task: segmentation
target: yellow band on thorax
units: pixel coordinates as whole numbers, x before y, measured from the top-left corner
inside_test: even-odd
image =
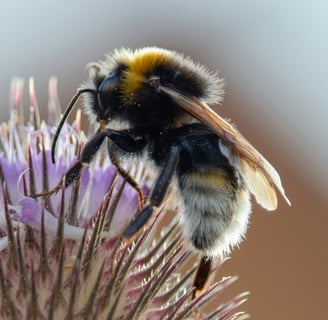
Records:
[[[148,74],[157,66],[165,64],[171,57],[170,51],[161,50],[156,48],[152,48],[146,51],[140,51],[129,61],[128,68],[124,73],[123,94],[128,95],[137,91],[141,87],[143,83],[146,79],[146,75]]]

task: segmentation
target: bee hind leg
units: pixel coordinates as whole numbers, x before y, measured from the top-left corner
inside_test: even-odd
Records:
[[[145,225],[148,221],[152,215],[155,208],[159,206],[163,201],[165,197],[175,171],[179,161],[180,150],[180,146],[173,146],[167,156],[163,167],[161,172],[156,181],[153,189],[149,199],[149,204],[140,212],[134,218],[123,232],[122,237],[127,239],[132,237],[138,233]]]
[[[212,260],[211,258],[207,256],[203,256],[200,261],[197,269],[193,283],[194,291],[192,296],[192,300],[193,299],[200,294],[206,289],[208,280],[211,272],[212,270]]]

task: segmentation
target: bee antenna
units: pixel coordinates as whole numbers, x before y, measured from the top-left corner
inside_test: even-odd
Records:
[[[53,141],[51,149],[51,154],[52,162],[55,163],[55,149],[58,138],[64,124],[70,113],[73,109],[76,104],[77,101],[82,93],[89,92],[93,93],[97,92],[93,89],[87,88],[79,88],[76,93],[71,100],[66,109],[58,125]]]

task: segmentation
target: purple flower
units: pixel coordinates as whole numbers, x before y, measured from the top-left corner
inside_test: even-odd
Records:
[[[60,112],[55,79],[51,79],[49,89],[48,123],[40,120],[33,80],[29,84],[31,105],[29,121],[25,124],[22,111],[23,80],[14,79],[11,91],[13,109],[10,120],[1,124],[0,133],[0,319],[111,319],[116,320],[143,319],[244,319],[246,314],[235,311],[245,299],[244,293],[206,312],[202,308],[236,278],[224,278],[210,286],[205,292],[193,299],[192,280],[196,267],[191,267],[192,251],[184,242],[177,225],[173,222],[163,231],[159,232],[158,220],[166,211],[165,207],[160,208],[153,220],[138,237],[128,242],[121,239],[121,232],[138,210],[138,199],[136,191],[119,176],[115,167],[110,163],[106,150],[93,161],[89,168],[85,168],[77,181],[68,187],[50,195],[45,194],[56,187],[66,172],[76,161],[86,138],[80,127],[79,112],[73,125],[65,125],[59,138],[56,151],[56,164],[51,161],[51,144]],[[138,182],[146,198],[150,190],[151,180],[141,165],[125,164]]]

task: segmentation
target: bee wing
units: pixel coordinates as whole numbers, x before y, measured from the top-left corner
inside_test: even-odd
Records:
[[[159,89],[167,94],[180,106],[186,111],[202,122],[210,127],[220,138],[219,146],[221,151],[227,158],[232,166],[233,166],[239,171],[251,193],[254,195],[259,204],[268,210],[275,210],[277,207],[277,198],[275,186],[290,206],[290,203],[285,193],[278,173],[273,167],[246,139],[240,132],[209,107],[206,103],[195,97],[188,97],[174,89],[164,86],[159,86]]]

